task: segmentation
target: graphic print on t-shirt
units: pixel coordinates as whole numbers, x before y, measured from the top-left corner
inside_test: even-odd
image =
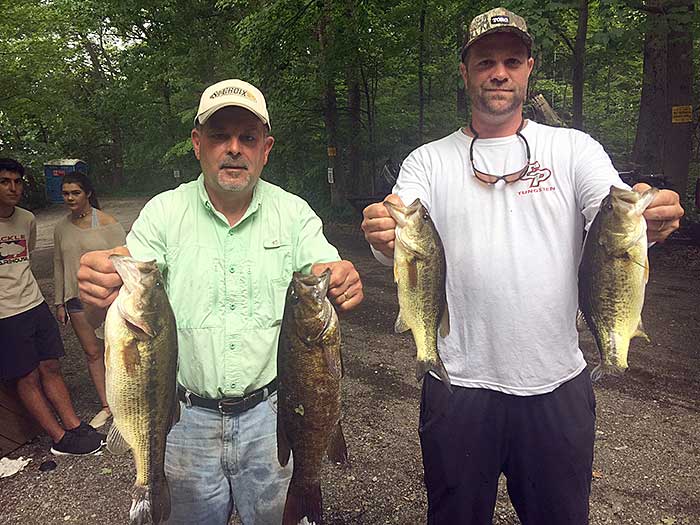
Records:
[[[27,241],[24,235],[11,235],[0,238],[0,265],[24,262],[28,261]]]
[[[530,170],[520,180],[529,182],[529,189],[518,191],[518,195],[523,196],[528,194],[537,193],[545,191],[552,191],[556,190],[551,181],[546,185],[541,186],[542,183],[551,179],[552,175],[552,171],[548,168],[541,167],[539,161],[535,161],[530,164]]]

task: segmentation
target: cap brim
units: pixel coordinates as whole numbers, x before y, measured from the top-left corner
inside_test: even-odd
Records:
[[[512,33],[521,38],[529,50],[531,50],[533,42],[532,37],[517,27],[509,26],[505,26],[501,27],[495,27],[487,31],[486,31],[467,43],[463,48],[461,52],[461,58],[463,61],[467,49],[485,36],[495,33]]]
[[[252,107],[246,104],[240,102],[226,101],[222,101],[222,102],[213,106],[206,111],[195,116],[194,123],[195,127],[198,123],[203,126],[207,120],[216,112],[222,108],[232,106],[244,108],[257,116],[268,129],[271,129],[269,122],[266,118]]]

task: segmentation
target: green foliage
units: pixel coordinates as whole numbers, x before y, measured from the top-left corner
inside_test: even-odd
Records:
[[[493,5],[485,2],[378,0],[154,0],[146,3],[135,0],[1,0],[0,49],[0,154],[15,156],[41,173],[42,163],[53,157],[74,157],[86,160],[99,186],[110,186],[118,163],[123,163],[125,180],[119,191],[154,191],[177,184],[172,172],[179,170],[183,181],[196,177],[199,169],[188,140],[200,93],[205,86],[222,78],[240,77],[260,86],[267,96],[276,143],[264,177],[302,195],[317,209],[337,217],[355,214],[351,208],[333,209],[329,204],[327,141],[322,93],[325,82],[334,85],[337,99],[339,160],[343,170],[348,166],[350,141],[357,140],[362,155],[361,170],[366,182],[389,157],[399,161],[418,145],[418,62],[420,5],[425,5],[424,55],[425,115],[423,141],[442,137],[464,123],[457,110],[459,50],[469,19]],[[584,99],[584,127],[604,144],[618,166],[628,161],[635,135],[643,64],[642,47],[648,17],[629,2],[598,0],[590,3]],[[531,92],[542,92],[562,118],[571,117],[572,46],[576,31],[578,2],[515,0],[503,5],[525,16],[535,40],[536,69],[531,82]],[[362,108],[359,137],[351,126],[348,98],[352,80],[360,80]],[[696,36],[700,34],[696,8],[694,24]],[[700,106],[697,88],[693,107]]]

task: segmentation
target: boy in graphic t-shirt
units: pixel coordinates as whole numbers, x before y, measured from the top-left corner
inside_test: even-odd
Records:
[[[29,412],[53,440],[52,453],[59,455],[82,455],[94,453],[100,449],[105,437],[80,420],[74,410],[68,390],[62,376],[58,359],[65,354],[57,323],[43,297],[30,266],[30,254],[36,243],[36,223],[33,213],[16,206],[22,196],[24,167],[14,159],[0,158],[0,381],[15,383],[18,395]],[[61,423],[55,418],[54,409],[60,418]]]

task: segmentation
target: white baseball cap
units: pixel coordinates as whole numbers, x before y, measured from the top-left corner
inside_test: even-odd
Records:
[[[202,94],[194,123],[202,125],[219,109],[229,106],[237,106],[249,110],[254,114],[271,130],[269,115],[267,110],[265,98],[260,90],[247,82],[237,79],[227,79],[207,87]]]

